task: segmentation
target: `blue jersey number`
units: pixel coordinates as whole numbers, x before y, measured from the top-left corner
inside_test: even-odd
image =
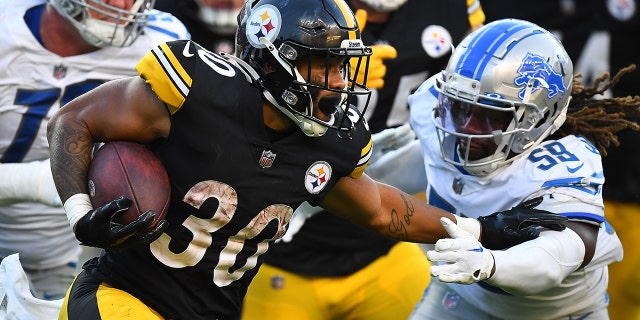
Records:
[[[540,162],[540,164],[536,167],[542,170],[548,170],[559,163],[563,162],[574,161],[579,161],[579,158],[572,153],[567,150],[564,145],[557,141],[555,141],[536,149],[529,155],[528,159],[533,162],[536,163]]]
[[[16,92],[15,105],[23,105],[27,107],[27,111],[24,114],[13,141],[1,158],[0,163],[13,163],[20,162],[24,158],[36,137],[38,132],[50,109],[60,97],[61,93],[61,88],[53,88],[49,89],[34,91],[21,89]],[[82,94],[100,85],[103,81],[89,80],[67,86],[59,104],[62,106]]]

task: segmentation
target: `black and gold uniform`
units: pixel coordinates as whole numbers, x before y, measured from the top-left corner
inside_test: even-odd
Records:
[[[276,313],[279,319],[314,318],[329,318],[329,315],[319,315],[320,310],[330,310],[333,316],[345,319],[365,318],[369,319],[406,318],[420,298],[429,281],[427,261],[419,246],[386,238],[326,211],[322,211],[307,219],[291,241],[276,243],[266,256],[264,266],[249,290],[243,318],[249,320],[264,312]],[[385,60],[387,71],[384,77],[384,88],[372,89],[373,95],[366,113],[372,133],[407,123],[409,114],[407,98],[428,77],[443,70],[451,53],[452,45],[458,43],[469,30],[485,21],[480,5],[467,8],[467,4],[477,2],[460,0],[450,1],[409,0],[390,14],[387,23],[367,22],[362,31],[363,42],[369,45],[386,44],[393,46],[398,52],[397,58]],[[357,293],[359,298],[344,302],[344,295],[351,296]]]
[[[220,319],[237,318],[246,288],[257,271],[270,244],[283,235],[293,212],[304,200],[317,206],[342,176],[360,177],[366,165],[371,146],[371,137],[365,121],[359,122],[349,138],[341,138],[332,128],[321,137],[310,138],[298,129],[286,134],[272,132],[263,124],[261,92],[240,69],[221,56],[208,51],[191,41],[182,40],[162,44],[151,51],[137,64],[137,69],[161,100],[165,102],[171,115],[171,133],[166,140],[151,146],[166,167],[172,186],[171,201],[167,216],[170,226],[160,238],[149,245],[121,251],[108,251],[85,265],[85,271],[72,287],[71,296],[86,294],[83,290],[95,290],[90,296],[94,300],[102,289],[112,287],[126,291],[167,319]],[[70,304],[67,312],[82,318],[83,312],[96,312],[76,309]]]

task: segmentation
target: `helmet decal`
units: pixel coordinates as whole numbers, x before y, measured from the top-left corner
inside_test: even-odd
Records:
[[[527,53],[520,66],[517,71],[520,76],[516,77],[514,80],[514,84],[522,87],[518,94],[521,99],[524,99],[526,87],[531,79],[536,79],[533,84],[532,93],[543,87],[547,87],[548,93],[547,97],[551,98],[560,93],[564,94],[566,87],[563,81],[563,76],[559,73],[553,70],[552,66],[545,60],[545,58],[537,54]],[[539,79],[546,81],[544,85]]]
[[[477,80],[482,76],[487,66],[498,50],[502,48],[507,42],[511,42],[514,35],[529,27],[527,25],[521,24],[516,21],[503,20],[494,23],[494,27],[481,29],[476,35],[469,45],[469,46],[475,49],[467,51],[459,59],[455,68],[462,75]],[[483,55],[478,55],[477,52],[483,52]],[[512,48],[515,42],[508,47]]]
[[[327,184],[331,177],[332,173],[332,168],[327,162],[323,161],[317,161],[310,166],[307,170],[305,178],[305,186],[308,192],[313,194],[317,194],[323,190]]]
[[[343,1],[337,1],[333,0],[342,14],[344,19],[346,23],[346,27],[350,29],[355,28],[356,24],[356,21],[354,16],[347,4]],[[355,30],[352,30],[348,32],[348,39],[350,40],[354,40],[359,39],[358,35],[356,34]]]
[[[252,11],[247,22],[246,29],[246,36],[251,45],[257,48],[263,48],[266,46],[258,40],[263,36],[272,43],[276,39],[280,32],[281,24],[282,21],[280,11],[275,6],[267,4],[259,7]]]

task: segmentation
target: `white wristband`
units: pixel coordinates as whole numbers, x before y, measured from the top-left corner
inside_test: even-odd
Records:
[[[480,224],[478,220],[473,218],[468,218],[457,216],[456,217],[456,224],[462,229],[470,233],[478,240],[480,240],[481,228]]]
[[[64,206],[65,211],[68,219],[73,230],[75,232],[75,227],[79,219],[83,217],[88,212],[93,209],[90,199],[88,194],[80,193],[73,195],[65,201]]]

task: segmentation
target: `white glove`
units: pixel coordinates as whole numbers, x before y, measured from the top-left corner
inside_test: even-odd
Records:
[[[369,161],[370,165],[374,163],[382,156],[388,152],[399,149],[415,140],[416,136],[408,123],[399,127],[386,129],[382,131],[372,135],[373,145],[372,150],[372,154]]]
[[[35,161],[24,163],[4,163],[0,164],[0,205],[7,205],[19,202],[39,202],[51,206],[62,206],[61,200],[56,189],[52,176],[49,159],[41,161]]]
[[[432,277],[437,277],[441,282],[450,282],[464,284],[470,284],[487,279],[492,275],[495,262],[491,250],[484,248],[478,240],[473,235],[462,229],[449,219],[444,217],[439,220],[452,238],[438,240],[435,245],[435,250],[431,250],[427,252],[428,259],[432,262],[441,261],[447,263],[440,265],[432,265],[430,269]]]

